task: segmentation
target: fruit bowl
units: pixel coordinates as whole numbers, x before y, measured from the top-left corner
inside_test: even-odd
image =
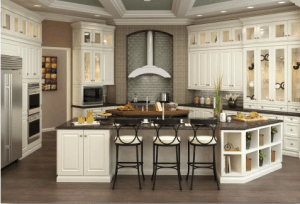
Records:
[[[171,102],[167,104],[167,108],[168,107],[170,111],[176,111],[178,106],[178,103]]]

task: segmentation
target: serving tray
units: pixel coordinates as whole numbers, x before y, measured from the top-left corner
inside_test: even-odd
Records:
[[[234,117],[231,119],[245,122],[256,122],[269,120],[269,118],[262,118],[248,119],[242,118],[242,119]]]
[[[73,126],[81,126],[94,125],[100,125],[100,122],[98,121],[93,121],[95,122],[88,124],[90,123],[85,122],[81,124],[78,124],[78,122],[71,122],[75,125]]]

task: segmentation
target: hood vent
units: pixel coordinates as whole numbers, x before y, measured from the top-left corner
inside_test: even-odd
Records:
[[[128,77],[129,78],[134,78],[141,75],[146,74],[154,74],[159,75],[165,78],[171,78],[170,74],[163,69],[161,68],[159,68],[153,65],[153,31],[148,31],[147,34],[147,65],[141,68],[139,68],[133,71]]]

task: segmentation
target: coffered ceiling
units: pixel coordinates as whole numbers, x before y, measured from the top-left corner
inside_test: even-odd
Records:
[[[71,22],[81,20],[86,21],[122,25],[148,25],[152,24],[169,25],[186,25],[196,23],[214,22],[224,20],[231,20],[243,17],[253,16],[256,14],[266,14],[286,11],[299,10],[299,7],[296,6],[298,0],[10,0],[28,9],[36,12],[45,17],[45,19],[51,20]]]

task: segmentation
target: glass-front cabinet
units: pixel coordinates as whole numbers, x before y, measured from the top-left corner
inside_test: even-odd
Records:
[[[288,23],[288,39],[291,40],[299,40],[300,38],[300,21],[299,19],[297,20],[289,20]]]
[[[101,82],[101,54],[102,56],[101,52],[94,51],[93,53],[94,61],[94,71],[93,69],[94,75],[94,82]]]
[[[242,27],[233,27],[235,28],[230,28],[220,29],[220,44],[223,45],[237,44],[241,44],[242,42],[243,35],[242,34]]]
[[[92,41],[93,41],[92,37],[93,31],[91,30],[83,29],[82,32],[83,37],[82,38],[82,44],[87,45],[93,46],[92,45]]]
[[[89,83],[93,81],[93,77],[92,64],[92,53],[93,55],[92,51],[82,51],[82,60],[83,66],[82,64],[83,70],[83,80],[82,80],[84,84],[85,84]]]
[[[114,45],[114,41],[113,43],[114,39],[113,38],[114,34],[112,33],[104,32],[104,36],[103,43],[105,46],[113,46]]]
[[[256,36],[256,26],[254,25],[250,25],[252,26],[244,26],[244,30],[243,34],[244,38],[244,42],[247,43],[256,42],[257,37]]]
[[[271,100],[277,104],[284,105],[288,104],[287,103],[287,93],[285,83],[287,83],[287,46],[275,46],[277,47],[273,47],[272,58],[271,57],[272,61],[273,72],[271,76],[273,86],[271,87],[272,92],[272,96]]]
[[[259,70],[256,66],[256,52],[257,52],[255,48],[247,48],[245,49],[244,50],[244,56],[245,62],[244,60],[245,68],[243,69],[247,69],[245,71],[246,79],[244,83],[244,101],[247,102],[253,103],[257,103],[257,89],[256,84],[257,78],[256,80],[257,73],[256,75],[257,70]]]
[[[292,45],[288,46],[288,53],[289,57],[288,64],[288,105],[300,106],[300,68],[299,70],[300,64],[300,46],[298,45]]]
[[[197,46],[198,42],[197,41],[197,33],[195,32],[191,32],[190,34],[189,32],[189,37],[188,41],[190,41],[188,43],[189,47]]]
[[[257,38],[258,42],[262,42],[271,41],[272,39],[272,24],[261,24],[257,25]]]
[[[93,45],[97,46],[101,46],[102,44],[103,32],[98,30],[93,30],[93,42],[92,40]]]
[[[7,11],[3,9],[2,10],[2,31],[6,33],[11,33],[12,29],[12,15]]]
[[[288,24],[287,21],[281,21],[279,22],[275,22],[273,25],[273,39],[274,41],[278,41],[287,40],[288,34],[287,35],[288,31],[287,33]]]
[[[219,34],[218,30],[208,30],[210,31],[206,31],[200,32],[198,33],[199,37],[199,45],[202,46],[212,46],[219,45]]]
[[[270,89],[271,81],[272,80],[270,76],[272,67],[270,65],[270,60],[272,56],[270,56],[270,49],[268,48],[258,48],[259,57],[258,64],[258,68],[257,66],[259,79],[258,88],[259,93],[258,96],[258,101],[261,102],[270,102],[272,101],[270,93]]]
[[[102,51],[91,51],[83,50],[82,53],[83,61],[82,59],[84,69],[83,70],[83,83],[86,84],[91,84],[102,83],[102,77],[103,79],[102,73],[103,73],[102,69],[103,65],[103,60]]]

